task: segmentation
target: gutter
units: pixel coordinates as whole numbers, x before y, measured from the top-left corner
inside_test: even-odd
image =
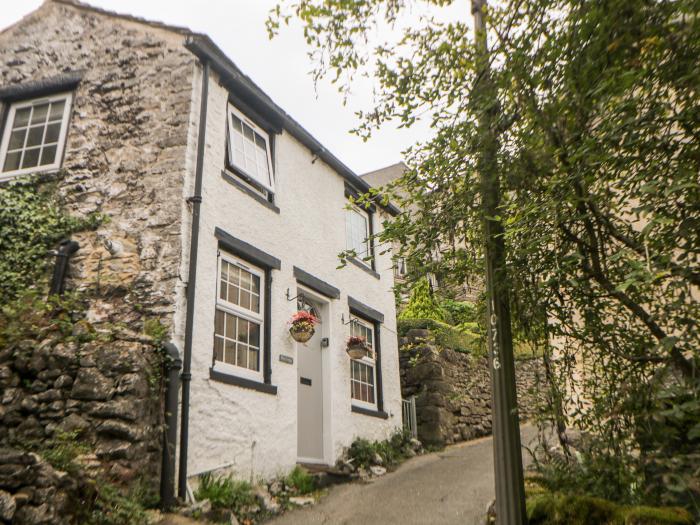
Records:
[[[295,120],[280,107],[258,86],[236,66],[210,38],[205,35],[193,34],[187,38],[185,47],[203,61],[211,64],[212,69],[220,75],[223,83],[256,112],[263,115],[278,129],[284,129],[303,144],[316,156],[322,160],[333,169],[360,193],[367,193],[372,186],[356,174],[326,148]],[[388,213],[394,217],[402,212],[394,205],[390,203],[386,205],[377,204]],[[382,195],[377,195],[379,201]]]
[[[197,273],[198,243],[200,224],[200,211],[202,200],[203,158],[204,157],[209,76],[209,63],[205,58],[202,62],[202,86],[200,96],[200,108],[194,194],[186,200],[192,204],[192,219],[190,241],[190,255],[188,272],[186,317],[183,371],[181,375],[182,383],[182,398],[178,490],[178,496],[185,501],[187,494],[187,471],[190,393],[192,348],[194,323],[196,279]]]

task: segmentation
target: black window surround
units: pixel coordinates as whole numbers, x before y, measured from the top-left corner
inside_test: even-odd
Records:
[[[297,282],[331,299],[338,299],[340,296],[340,290],[337,288],[295,266],[293,268],[294,276]]]
[[[77,72],[71,72],[39,80],[26,82],[0,87],[0,100],[5,103],[9,103],[19,101],[25,99],[31,99],[66,91],[74,91],[82,79],[83,72],[79,71]]]
[[[265,284],[264,301],[265,307],[263,323],[264,338],[263,343],[263,383],[257,381],[210,369],[210,378],[217,381],[274,395],[277,393],[277,386],[271,384],[272,369],[271,364],[271,306],[272,270],[279,270],[282,262],[277,258],[241,240],[234,237],[220,228],[215,227],[215,236],[218,240],[218,247],[262,268],[265,273]]]
[[[381,358],[382,354],[381,349],[381,325],[384,321],[384,315],[380,312],[372,308],[349,296],[348,297],[348,303],[350,314],[361,318],[373,324],[374,332],[374,342],[375,362],[376,386],[377,410],[368,409],[351,404],[351,410],[352,412],[382,419],[388,419],[388,414],[384,411],[383,402],[383,394],[382,371]]]
[[[367,213],[368,221],[370,256],[370,261],[364,261],[360,260],[355,257],[348,257],[347,260],[356,266],[364,270],[375,278],[379,279],[380,275],[376,270],[376,266],[374,242],[373,236],[374,232],[374,215],[377,210],[375,204],[367,203],[369,204],[358,205],[358,207]],[[345,181],[344,189],[345,198],[356,200],[360,197],[360,193]]]
[[[245,177],[242,173],[234,168],[228,166],[226,170],[222,170],[221,174],[224,181],[230,184],[242,192],[255,200],[272,211],[278,214],[280,213],[279,207],[274,204],[274,197],[272,193],[267,199],[263,194],[256,191],[239,179]],[[234,172],[230,174],[229,169]]]
[[[227,123],[226,128],[226,143],[224,164],[226,169],[222,171],[222,178],[276,213],[281,212],[275,204],[275,193],[264,188],[233,164],[229,158],[228,147],[229,136]],[[275,153],[275,135],[281,132],[280,128],[275,126],[253,109],[249,105],[232,93],[229,93],[228,103],[244,114],[252,121],[267,133],[270,151],[272,176],[275,177],[274,165]]]

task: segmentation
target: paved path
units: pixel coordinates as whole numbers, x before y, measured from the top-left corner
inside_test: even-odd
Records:
[[[428,454],[411,459],[395,471],[366,484],[359,482],[333,487],[328,495],[313,507],[290,512],[272,521],[270,525],[309,525],[314,524],[343,525],[438,524],[483,525],[487,505],[494,497],[494,481],[492,457],[492,438],[484,438],[449,447],[441,452]],[[536,436],[535,428],[525,425],[521,430],[523,444],[530,446]],[[529,463],[529,455],[523,450],[524,463]]]

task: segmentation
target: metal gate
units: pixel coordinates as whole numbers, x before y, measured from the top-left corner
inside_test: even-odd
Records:
[[[406,431],[410,432],[411,437],[417,438],[417,428],[416,407],[415,396],[412,396],[408,399],[402,399],[402,408],[403,426]]]

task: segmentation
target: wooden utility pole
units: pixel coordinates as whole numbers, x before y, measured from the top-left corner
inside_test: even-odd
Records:
[[[496,520],[499,525],[523,525],[527,523],[525,508],[524,484],[515,381],[515,374],[505,255],[504,230],[499,214],[500,186],[497,158],[499,143],[495,127],[499,106],[491,75],[486,26],[483,15],[486,0],[472,0],[477,58],[477,78],[473,96],[479,116],[478,126],[480,139],[477,163],[480,179],[485,245],[486,275],[488,304],[487,313],[488,342],[492,383],[492,409],[496,503]]]

